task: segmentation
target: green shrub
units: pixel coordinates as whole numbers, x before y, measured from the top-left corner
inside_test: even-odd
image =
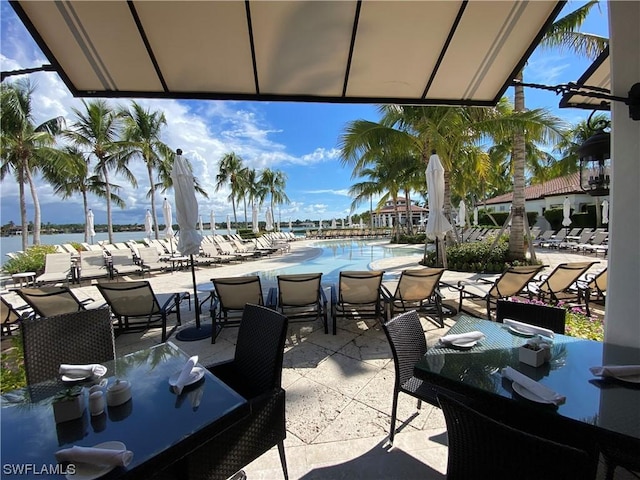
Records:
[[[410,235],[405,234],[401,234],[398,242],[395,241],[395,237],[392,238],[390,243],[409,244],[425,244],[426,236],[423,232],[422,234]]]
[[[57,252],[55,246],[49,245],[31,246],[24,252],[20,254],[15,258],[9,259],[2,267],[3,271],[10,274],[26,272],[29,271],[40,272],[44,269],[46,254]]]
[[[3,352],[0,356],[0,392],[3,393],[26,386],[26,379],[24,367],[23,353],[21,337],[18,335],[12,336],[12,347]]]

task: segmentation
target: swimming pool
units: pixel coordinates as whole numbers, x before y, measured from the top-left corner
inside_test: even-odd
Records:
[[[388,241],[356,240],[337,240],[323,241],[312,244],[309,246],[319,249],[317,256],[306,260],[304,262],[278,269],[254,272],[253,275],[259,275],[264,282],[276,284],[278,275],[323,272],[322,283],[334,283],[338,281],[340,271],[347,270],[369,270],[370,263],[381,259],[422,254],[424,246],[420,245],[406,246],[394,246],[390,247]],[[394,278],[397,274],[385,274],[385,280]]]

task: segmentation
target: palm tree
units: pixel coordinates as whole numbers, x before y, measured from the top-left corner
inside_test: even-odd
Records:
[[[161,193],[166,193],[167,190],[173,187],[173,181],[171,174],[175,157],[174,152],[168,149],[161,149],[160,154],[161,156],[160,161],[157,165],[157,170],[158,182],[154,185],[154,189],[160,189]],[[194,175],[194,187],[196,192],[208,199],[208,193],[200,184],[198,179]],[[190,172],[193,172],[193,167],[189,159],[184,158],[186,164]]]
[[[285,173],[280,170],[272,170],[267,168],[261,172],[259,182],[264,192],[268,192],[270,195],[270,207],[272,218],[275,219],[275,214],[274,207],[277,205],[291,202],[285,192],[287,177]]]
[[[237,218],[235,200],[237,198],[240,185],[237,178],[243,168],[243,159],[238,155],[232,152],[223,155],[220,161],[219,168],[219,172],[216,177],[216,191],[220,190],[228,181],[230,184],[230,193],[228,197],[232,204],[235,225],[237,225]]]
[[[124,121],[123,140],[129,144],[130,154],[141,157],[146,165],[149,183],[149,190],[147,195],[150,199],[156,240],[159,238],[159,230],[156,206],[156,184],[154,180],[154,173],[158,168],[163,156],[166,157],[170,149],[160,138],[162,127],[166,125],[165,114],[159,111],[152,112],[133,101],[131,110],[125,109],[121,111]]]
[[[122,116],[115,111],[103,100],[94,100],[89,102],[83,101],[85,110],[73,109],[76,119],[70,130],[66,132],[66,136],[78,146],[86,149],[90,157],[94,156],[97,161],[95,169],[105,187],[105,196],[107,203],[107,223],[109,243],[113,243],[113,232],[111,206],[112,188],[117,192],[119,187],[110,183],[109,172],[113,170],[122,175],[136,188],[137,184],[135,176],[127,168],[126,161],[127,157],[123,150],[124,145],[119,139]]]
[[[41,209],[33,176],[39,166],[47,163],[56,155],[56,151],[53,147],[56,135],[61,131],[64,125],[64,117],[57,117],[49,120],[39,125],[35,125],[33,121],[32,98],[34,88],[28,80],[20,80],[14,83],[0,86],[1,106],[0,137],[0,157],[2,161],[0,168],[0,179],[4,180],[6,175],[13,172],[19,187],[19,196],[22,231],[22,248],[26,251],[28,243],[28,226],[24,185],[28,183],[34,206],[33,241],[35,245],[40,244]]]
[[[598,4],[598,0],[591,0],[584,5],[554,22],[539,44],[544,48],[557,48],[568,50],[572,53],[594,59],[601,53],[608,44],[608,40],[602,37],[580,33],[578,30],[594,6]],[[525,255],[524,249],[525,181],[525,171],[526,151],[524,130],[514,133],[513,140],[513,186],[512,219],[509,242],[509,256],[513,259],[523,259]],[[524,88],[521,84],[523,79],[523,73],[521,72],[516,76],[514,90],[514,106],[516,112],[525,112]]]

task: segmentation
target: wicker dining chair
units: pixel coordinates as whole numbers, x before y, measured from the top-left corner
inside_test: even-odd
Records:
[[[176,466],[176,472],[192,480],[226,480],[277,444],[285,480],[288,479],[284,445],[286,435],[285,420],[285,392],[281,387],[283,356],[288,324],[287,317],[264,306],[247,304],[244,309],[239,329],[234,359],[207,367],[213,374],[247,399],[251,405],[250,415],[199,447]]]
[[[503,300],[498,300],[496,311],[496,322],[503,323],[504,319],[509,319],[552,330],[554,333],[565,334],[565,324],[566,310],[558,307]]]
[[[515,478],[522,480],[583,480],[594,479],[596,474],[595,465],[590,459],[586,451],[530,434],[501,422],[486,414],[492,408],[487,405],[480,407],[468,405],[439,392],[438,399],[443,411],[447,427],[448,447],[447,480],[509,480]]]
[[[60,364],[64,363],[73,364],[100,363],[115,359],[115,345],[111,314],[109,308],[97,308],[99,309],[84,310],[52,317],[23,319],[21,324],[24,355],[24,364],[27,382],[30,385],[49,380],[58,376]]]

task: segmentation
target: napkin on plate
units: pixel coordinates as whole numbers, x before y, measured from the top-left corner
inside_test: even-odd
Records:
[[[198,357],[197,355],[189,358],[189,359],[186,363],[182,369],[174,386],[173,385],[173,389],[176,394],[181,394],[184,387],[188,382],[191,376],[192,371],[198,361]]]
[[[105,465],[122,466],[126,467],[131,461],[133,457],[133,452],[125,449],[119,450],[102,448],[74,446],[73,447],[60,450],[54,454],[58,462],[74,462],[97,465]]]
[[[76,376],[80,376],[93,375],[98,371],[104,368],[101,364],[87,364],[83,365],[67,364],[61,364],[59,368],[59,373],[69,375]]]
[[[467,333],[445,335],[440,338],[440,342],[444,344],[450,345],[460,343],[468,343],[481,340],[485,338],[484,332],[477,331],[465,332]]]
[[[503,322],[506,325],[514,327],[515,329],[526,333],[537,334],[550,338],[554,338],[554,333],[552,330],[520,322],[510,319],[504,319]]]
[[[507,366],[502,371],[502,375],[525,388],[539,397],[557,405],[563,404],[566,400],[566,397],[554,391],[525,375],[519,372],[511,367]]]
[[[607,377],[622,377],[634,375],[640,375],[640,365],[606,365],[602,366],[590,367],[590,370],[593,375]]]

